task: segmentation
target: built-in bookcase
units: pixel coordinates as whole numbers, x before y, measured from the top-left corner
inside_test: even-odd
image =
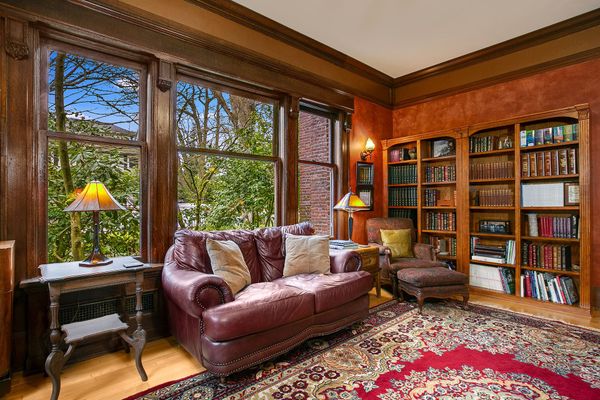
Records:
[[[586,104],[481,124],[476,124],[453,131],[435,132],[383,141],[385,215],[414,218],[419,240],[439,247],[443,254],[438,258],[455,261],[459,270],[469,275],[472,290],[483,295],[492,296],[541,308],[570,313],[577,312],[590,313],[590,196],[589,109]],[[396,189],[411,188],[412,204],[395,204]],[[410,181],[400,171],[408,171],[397,167],[412,165]],[[397,152],[407,155],[398,159]],[[445,146],[451,146],[449,154]]]

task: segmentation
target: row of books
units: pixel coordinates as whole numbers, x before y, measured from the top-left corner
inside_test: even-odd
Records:
[[[475,206],[514,206],[514,191],[511,189],[483,189],[472,192],[472,197],[471,204]]]
[[[478,237],[472,237],[471,241],[472,243],[472,252],[471,259],[475,261],[481,261],[502,264],[514,264],[516,257],[516,246],[514,240],[508,240],[505,245],[497,245],[481,244]]]
[[[393,148],[388,151],[388,161],[391,162],[396,162],[411,159],[409,153],[409,149],[407,148]],[[415,151],[416,153],[416,148]]]
[[[489,135],[491,136],[474,136],[470,138],[469,145],[469,152],[472,153],[484,152],[496,150],[507,149],[512,148],[512,139],[508,136],[501,137],[497,136]]]
[[[425,225],[424,229],[428,230],[449,231],[456,231],[456,212],[426,212]]]
[[[528,236],[556,238],[579,238],[579,217],[576,215],[563,216],[565,217],[540,215],[533,213],[529,213],[527,216],[527,227]]]
[[[520,147],[529,147],[547,144],[553,144],[578,140],[578,124],[572,124],[568,125],[545,128],[533,130],[520,130]]]
[[[498,291],[510,294],[515,294],[515,284],[514,271],[509,268],[503,267],[494,267],[471,263],[469,270],[469,285]]]
[[[437,206],[437,203],[440,198],[440,190],[436,189],[425,189],[424,192],[424,206],[428,207]]]
[[[393,187],[389,189],[389,206],[417,206],[417,187]]]
[[[453,165],[437,166],[427,166],[425,169],[425,182],[452,182],[456,181],[456,167],[453,163]]]
[[[417,211],[412,209],[389,209],[388,212],[388,216],[392,218],[408,218],[412,219],[415,227],[416,227]]]
[[[508,161],[506,162],[480,163],[472,164],[470,167],[470,175],[471,179],[489,179],[514,178],[514,161]]]
[[[572,305],[578,302],[578,291],[574,281],[571,277],[567,276],[554,275],[546,272],[526,271],[521,276],[521,296],[533,298],[546,301],[551,301],[555,303]]]
[[[521,250],[521,264],[529,267],[560,270],[572,270],[571,247],[567,245],[539,244],[523,242]]]
[[[426,242],[432,245],[438,252],[438,256],[456,256],[457,252],[457,242],[456,238],[451,237],[429,236],[426,240]]]
[[[543,151],[537,151],[533,153],[525,154],[521,154],[521,176],[529,177],[530,176],[556,176],[572,174],[577,174],[577,148]]]
[[[388,168],[388,184],[398,184],[417,183],[417,166],[413,164],[414,165],[390,165]]]

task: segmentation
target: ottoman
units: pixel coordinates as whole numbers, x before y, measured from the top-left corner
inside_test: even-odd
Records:
[[[437,298],[448,298],[457,295],[461,295],[465,306],[467,305],[469,297],[468,285],[468,278],[465,274],[442,267],[423,267],[419,268],[412,268],[402,269],[397,272],[398,283],[399,287],[399,300],[403,301],[403,291],[416,297],[418,302],[419,313],[421,313],[424,299],[432,297]]]

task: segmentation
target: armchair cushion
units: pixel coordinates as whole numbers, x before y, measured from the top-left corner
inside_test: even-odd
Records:
[[[234,295],[251,283],[251,276],[240,249],[238,245],[232,241],[219,241],[208,238],[206,241],[207,250],[210,258],[212,267],[214,274],[221,277],[230,287]]]
[[[411,229],[405,229],[391,230],[381,229],[380,232],[382,240],[384,246],[388,247],[391,251],[391,257],[414,257],[411,246]]]
[[[250,285],[236,296],[235,301],[212,308],[204,312],[203,316],[204,322],[204,334],[216,342],[225,341],[276,328],[295,321],[312,316],[314,312],[314,295],[301,289],[289,286],[263,282]]]

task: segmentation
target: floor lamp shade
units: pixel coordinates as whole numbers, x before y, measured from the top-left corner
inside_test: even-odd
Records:
[[[96,266],[109,264],[113,262],[102,254],[99,243],[99,211],[113,211],[126,210],[123,206],[118,203],[103,184],[97,181],[92,181],[80,192],[76,198],[64,211],[69,212],[92,212],[94,225],[93,244],[93,250],[86,260],[79,263],[83,266]]]
[[[350,191],[340,199],[336,205],[334,206],[334,210],[340,210],[348,212],[348,239],[352,241],[353,219],[353,213],[357,211],[362,211],[370,209],[356,194]]]

